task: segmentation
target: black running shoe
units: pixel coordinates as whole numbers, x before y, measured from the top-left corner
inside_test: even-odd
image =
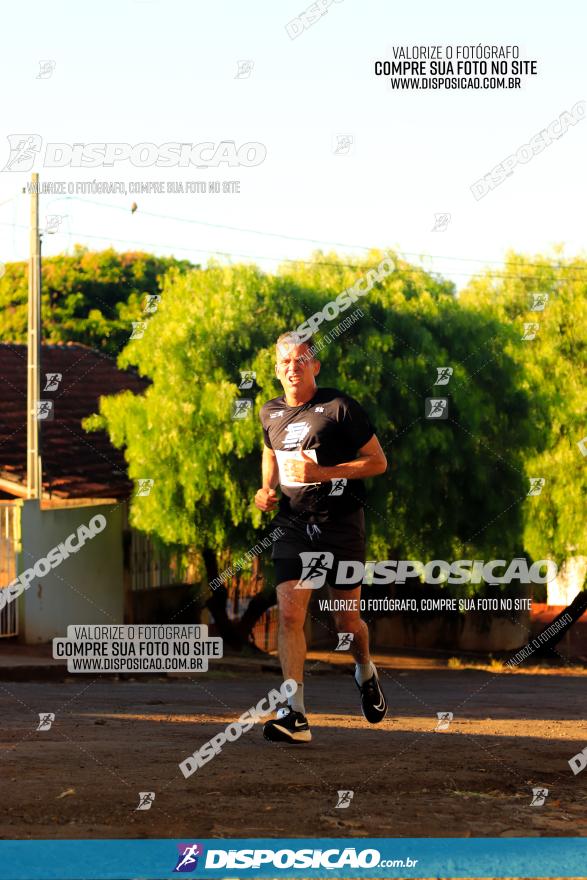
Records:
[[[372,724],[380,723],[386,716],[388,707],[385,696],[379,683],[378,677],[375,673],[371,678],[366,681],[363,685],[359,685],[355,680],[360,691],[361,697],[362,711],[365,718]]]
[[[305,716],[302,713],[292,710],[290,706],[279,709],[277,712],[276,718],[268,721],[264,724],[263,734],[266,739],[272,741],[279,741],[293,743],[311,742],[312,736],[308,722]]]

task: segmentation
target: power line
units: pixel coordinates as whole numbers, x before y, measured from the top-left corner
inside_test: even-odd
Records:
[[[300,258],[275,257],[268,255],[255,255],[217,249],[187,247],[175,244],[163,244],[159,242],[149,242],[128,238],[118,238],[111,236],[103,236],[75,230],[69,230],[68,234],[102,241],[139,245],[145,247],[159,249],[163,248],[173,251],[183,251],[187,253],[196,253],[238,258],[252,260],[266,260],[281,263],[302,264],[310,266],[315,265],[338,268],[365,269],[373,268],[373,263],[358,264],[352,263],[312,260]],[[507,274],[490,270],[485,271],[480,270],[475,272],[456,272],[450,271],[445,274],[453,277],[474,278],[491,278],[501,280],[533,280],[526,274]],[[442,270],[434,269],[428,269],[422,266],[409,266],[399,270],[404,273],[422,273],[430,275],[441,276],[440,280],[449,281],[450,279],[443,276]],[[530,268],[539,266],[551,270],[572,270],[570,266],[555,266],[547,264],[529,264],[519,263]],[[28,227],[18,224],[12,224],[0,222],[0,225],[24,229]],[[565,280],[574,281],[584,281],[584,277],[567,276]],[[576,267],[576,270],[585,271],[587,267]],[[397,251],[402,257],[404,252]]]
[[[295,241],[303,241],[315,244],[332,245],[339,247],[368,250],[376,249],[372,246],[362,245],[333,241],[316,239],[248,228],[216,223],[177,216],[141,210],[141,215],[208,227],[278,238]],[[503,261],[497,260],[488,260],[480,258],[458,257],[443,255],[436,255],[402,251],[398,250],[399,255],[413,257],[465,262],[492,263],[501,265]],[[110,203],[103,203],[90,199],[86,199],[76,196],[65,196],[64,198],[88,204],[120,211],[128,214],[128,208]],[[548,263],[520,263],[520,265],[549,269],[556,268]],[[587,267],[576,267],[580,271],[587,271]]]

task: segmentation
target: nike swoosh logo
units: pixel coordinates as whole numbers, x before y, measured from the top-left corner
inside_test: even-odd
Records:
[[[297,719],[295,722],[295,726],[296,728],[303,727],[305,726],[305,722],[299,722]]]
[[[382,711],[385,707],[385,703],[384,699],[382,699],[379,704],[375,705],[374,703],[374,709],[377,711]]]

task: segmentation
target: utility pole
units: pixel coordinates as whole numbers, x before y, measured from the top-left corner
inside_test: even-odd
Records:
[[[41,498],[41,464],[39,442],[38,402],[40,397],[41,314],[41,247],[39,231],[39,173],[32,173],[32,183],[30,221],[30,247],[28,285],[27,373],[27,498]]]

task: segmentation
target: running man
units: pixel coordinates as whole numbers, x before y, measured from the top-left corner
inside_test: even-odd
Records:
[[[370,658],[368,628],[360,616],[361,575],[354,583],[337,584],[335,575],[339,561],[365,563],[364,478],[384,473],[388,462],[366,413],[354,399],[334,388],[318,388],[315,381],[321,367],[312,350],[312,340],[301,343],[294,333],[285,333],[277,340],[275,369],[285,394],[264,404],[260,413],[264,436],[262,464],[262,488],[257,491],[254,504],[265,512],[279,508],[271,528],[278,526],[285,532],[273,545],[272,556],[275,566],[279,616],[278,649],[284,679],[295,679],[299,689],[264,727],[265,739],[295,743],[309,742],[312,737],[304,703],[303,671],[306,652],[304,625],[312,590],[327,582],[331,598],[347,600],[333,605],[345,609],[333,612],[336,631],[353,634],[350,649],[356,662],[355,680],[359,689],[363,714],[371,724],[382,722],[388,710],[375,667]],[[278,483],[282,491],[279,501],[275,492]],[[321,565],[322,577],[315,577]]]

